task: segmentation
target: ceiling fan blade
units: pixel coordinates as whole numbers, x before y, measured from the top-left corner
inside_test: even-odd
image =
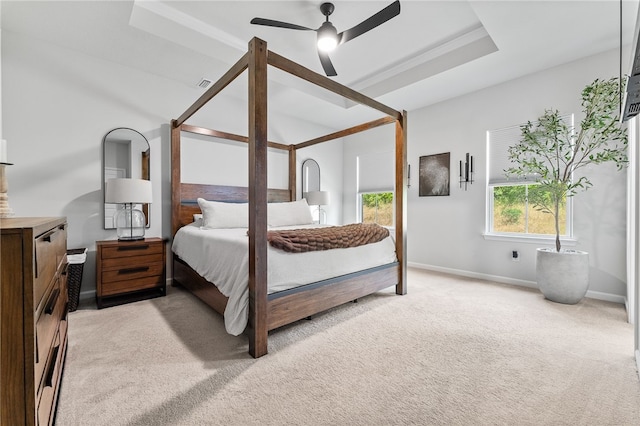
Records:
[[[254,18],[249,22],[252,24],[268,26],[275,27],[290,29],[299,30],[303,30],[316,31],[313,29],[298,25],[279,21],[261,18]]]
[[[339,34],[340,41],[339,44],[342,44],[359,36],[400,14],[400,1],[396,0],[396,1],[357,25]]]
[[[326,75],[329,76],[337,76],[337,74],[328,55],[328,53],[318,50],[319,58]]]

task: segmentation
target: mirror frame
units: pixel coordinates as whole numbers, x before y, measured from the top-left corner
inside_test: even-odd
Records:
[[[116,226],[107,227],[107,206],[112,204],[105,202],[106,191],[107,169],[107,154],[108,142],[116,143],[118,142],[108,140],[109,136],[115,132],[119,132],[123,133],[132,132],[131,141],[133,141],[146,144],[146,150],[141,151],[140,178],[150,180],[150,145],[146,137],[141,133],[134,129],[126,127],[118,127],[107,132],[103,138],[102,145],[102,181],[103,205],[102,214],[103,230],[116,229]],[[146,228],[150,228],[150,223],[149,204],[143,204],[142,209],[146,219]],[[125,173],[129,176],[109,176],[112,177],[131,177],[131,169]],[[125,140],[125,138],[117,138],[120,140]]]
[[[320,191],[320,168],[318,164],[315,160],[311,159],[306,159],[302,164],[302,197],[305,197],[306,192],[311,191]],[[311,182],[307,182],[307,176],[306,169],[310,170],[309,174],[311,173],[315,173],[315,170],[317,170],[317,187],[309,188],[308,186],[313,184],[314,179],[310,177],[309,180]]]

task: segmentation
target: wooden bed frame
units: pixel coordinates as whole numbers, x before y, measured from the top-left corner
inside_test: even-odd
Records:
[[[201,213],[196,201],[199,196],[208,200],[246,202],[249,206],[249,321],[245,331],[249,338],[249,352],[255,359],[266,354],[268,331],[394,285],[398,294],[403,295],[407,293],[406,274],[406,152],[406,111],[399,112],[274,53],[267,50],[266,42],[255,37],[249,43],[248,52],[202,96],[177,119],[172,121],[171,140],[172,236],[181,227],[193,222],[193,213]],[[267,202],[295,201],[296,187],[296,150],[395,122],[396,169],[395,188],[395,234],[397,262],[303,286],[299,288],[272,294],[267,294]],[[383,118],[294,145],[288,145],[267,141],[267,64],[361,104],[371,107],[385,114]],[[181,132],[185,132],[248,143],[249,187],[238,187],[182,183],[181,178]],[[189,118],[245,70],[249,72],[249,122],[248,137],[203,128],[185,124]],[[228,299],[174,254],[173,259],[173,282],[188,289],[219,313],[223,313]],[[267,189],[267,148],[285,149],[289,154],[289,189]]]

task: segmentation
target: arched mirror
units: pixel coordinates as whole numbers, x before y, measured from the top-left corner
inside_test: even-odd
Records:
[[[305,194],[310,191],[320,191],[320,169],[318,163],[312,159],[308,159],[303,162],[302,167],[302,194],[305,198]]]
[[[113,178],[130,178],[150,180],[150,148],[147,139],[138,131],[128,128],[116,128],[107,133],[103,140],[103,189],[106,188],[106,180]],[[104,202],[104,190],[103,192],[104,214],[104,229],[115,229],[114,217],[119,205]],[[142,210],[146,218],[146,227],[150,227],[149,212],[149,204],[142,204]]]

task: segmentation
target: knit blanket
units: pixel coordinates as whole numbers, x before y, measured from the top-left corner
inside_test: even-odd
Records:
[[[272,231],[267,231],[267,238],[272,247],[289,252],[296,253],[354,247],[381,241],[389,235],[388,229],[376,224],[363,224],[359,223],[340,226],[336,226],[316,228]]]

